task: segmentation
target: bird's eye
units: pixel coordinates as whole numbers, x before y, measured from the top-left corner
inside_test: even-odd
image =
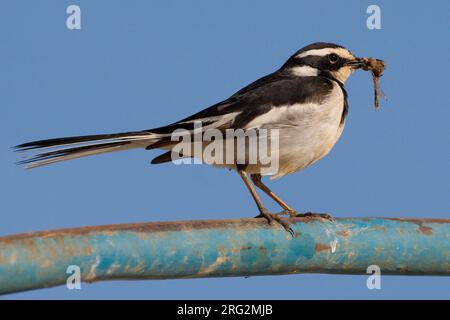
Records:
[[[331,53],[333,54],[329,54],[328,57],[329,61],[334,64],[335,63],[339,60],[339,56],[337,54]]]

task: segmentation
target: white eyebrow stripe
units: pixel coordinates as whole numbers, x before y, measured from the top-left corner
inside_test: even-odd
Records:
[[[343,48],[325,48],[321,49],[314,49],[303,52],[296,56],[298,58],[302,58],[308,56],[325,56],[329,54],[334,53],[342,57],[346,58],[353,59],[354,57],[349,51]]]

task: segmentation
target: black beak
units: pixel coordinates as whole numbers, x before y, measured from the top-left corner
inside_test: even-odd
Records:
[[[346,65],[351,67],[355,69],[355,70],[358,69],[362,68],[363,64],[362,60],[360,59],[362,58],[356,58],[353,60],[349,60],[346,64]]]

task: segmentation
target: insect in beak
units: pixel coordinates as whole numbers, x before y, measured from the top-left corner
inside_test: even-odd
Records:
[[[379,84],[379,80],[386,66],[385,62],[383,60],[372,58],[359,58],[356,60],[360,63],[360,67],[365,71],[370,71],[373,79],[374,87],[374,97],[375,99],[374,104],[376,109],[380,108],[379,107],[379,98],[380,94],[385,100],[386,98]]]

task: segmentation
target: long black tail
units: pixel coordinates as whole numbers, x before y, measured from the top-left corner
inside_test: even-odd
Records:
[[[156,135],[147,131],[125,132],[124,133],[93,135],[69,137],[35,141],[22,144],[14,147],[15,151],[39,151],[34,155],[17,163],[25,166],[28,168],[33,168],[53,163],[82,157],[92,155],[110,152],[119,151],[135,148],[146,148],[158,139]],[[43,152],[43,149],[48,149],[48,151]]]

